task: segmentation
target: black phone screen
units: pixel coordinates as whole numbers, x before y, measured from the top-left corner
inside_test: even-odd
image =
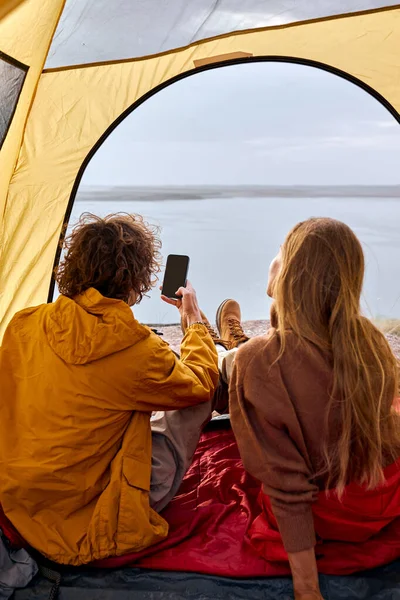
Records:
[[[176,291],[181,287],[186,285],[187,276],[189,264],[189,257],[184,255],[168,255],[167,260],[162,289],[162,294],[170,298],[177,298]]]

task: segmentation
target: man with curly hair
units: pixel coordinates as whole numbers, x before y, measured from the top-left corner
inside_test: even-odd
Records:
[[[0,353],[1,402],[0,407],[0,502],[6,515],[30,545],[55,562],[75,565],[143,549],[168,536],[168,525],[159,514],[176,492],[189,465],[203,426],[210,416],[212,399],[218,380],[217,351],[198,306],[195,292],[190,284],[179,290],[182,299],[177,302],[186,329],[179,359],[162,339],[135,319],[131,309],[155,283],[160,261],[158,231],[145,223],[141,217],[121,214],[101,218],[85,214],[65,243],[66,253],[56,273],[60,294],[56,302],[24,310],[15,315],[6,331]]]

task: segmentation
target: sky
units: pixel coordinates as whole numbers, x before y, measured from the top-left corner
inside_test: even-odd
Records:
[[[307,66],[278,63],[251,63],[220,68],[196,74],[171,85],[148,100],[129,115],[112,133],[97,152],[85,172],[82,186],[143,185],[238,185],[242,184],[297,185],[400,184],[399,154],[400,150],[400,126],[386,109],[377,100],[355,85],[335,75]]]

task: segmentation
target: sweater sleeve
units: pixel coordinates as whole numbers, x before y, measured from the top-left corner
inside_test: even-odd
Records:
[[[278,364],[271,361],[265,368],[265,355],[261,365],[257,358],[257,342],[247,344],[238,352],[230,386],[230,409],[232,425],[237,441],[245,469],[263,484],[263,491],[269,496],[274,514],[287,552],[298,552],[312,548],[316,542],[311,504],[317,499],[318,488],[311,480],[311,469],[305,456],[306,452],[300,426],[294,408],[283,384]]]

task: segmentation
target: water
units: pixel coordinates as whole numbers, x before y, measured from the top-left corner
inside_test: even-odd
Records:
[[[94,191],[82,194],[75,203],[70,223],[74,223],[82,212],[88,211],[103,216],[112,212],[122,211],[142,214],[148,221],[162,227],[163,259],[170,253],[186,254],[191,257],[189,277],[197,291],[201,308],[213,321],[217,306],[224,299],[231,296],[241,303],[243,319],[247,320],[267,318],[270,304],[265,292],[269,265],[289,229],[299,221],[312,216],[330,216],[341,220],[351,226],[363,244],[367,263],[363,302],[366,314],[373,317],[400,318],[400,199],[371,197],[250,197],[234,196],[183,200],[126,200],[124,195],[118,191],[107,192],[107,199],[98,200],[99,194]],[[177,309],[163,304],[157,288],[134,309],[136,317],[143,322],[157,324],[177,323],[178,319]]]

